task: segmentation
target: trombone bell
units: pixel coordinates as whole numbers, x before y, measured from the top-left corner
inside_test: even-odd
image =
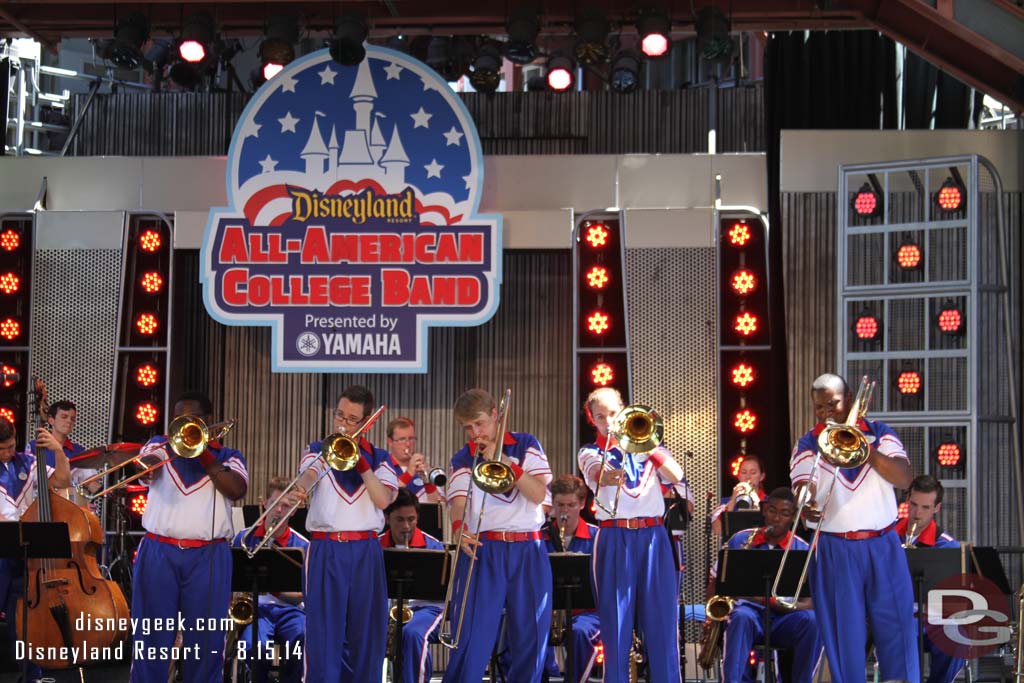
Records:
[[[338,471],[346,471],[354,468],[360,456],[357,442],[352,437],[339,433],[327,436],[322,443],[321,452],[326,464],[332,469]]]
[[[642,453],[650,451],[657,447],[664,439],[664,429],[662,417],[651,407],[638,404],[626,406],[614,419],[609,427],[609,434],[614,437],[624,451],[635,453]]]
[[[475,465],[472,472],[473,483],[484,492],[491,494],[502,494],[511,490],[515,485],[515,476],[510,466],[499,461],[488,461],[484,460]]]
[[[174,419],[169,427],[168,434],[168,446],[176,456],[186,458],[195,458],[205,451],[210,441],[222,439],[235,425],[235,420],[230,420],[209,426],[200,417],[189,415],[183,415]]]

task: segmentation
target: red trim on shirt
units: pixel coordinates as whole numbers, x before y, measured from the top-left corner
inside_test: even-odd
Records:
[[[516,445],[518,442],[510,431],[506,431],[503,440],[503,446]],[[478,446],[477,442],[471,438],[470,440],[466,442],[466,445],[472,453],[475,453]]]
[[[417,526],[414,531],[408,547],[413,548],[426,548],[426,541],[423,533]],[[380,537],[381,546],[385,548],[390,548],[395,547],[390,528]]]
[[[283,547],[286,546],[290,538],[292,531],[289,526],[287,526],[282,536],[273,540],[273,542]],[[261,539],[265,537],[267,532],[265,520],[255,529],[254,534],[255,537]]]
[[[914,541],[915,545],[935,546],[937,538],[937,524],[933,518],[925,529],[919,533]],[[905,541],[909,530],[910,522],[909,516],[898,520],[895,528],[899,536]]]
[[[857,428],[866,433],[866,432],[870,431],[868,425],[864,419],[858,419]],[[812,433],[815,437],[819,436],[824,429],[825,425],[819,422],[815,426],[812,431]]]
[[[615,439],[609,435],[604,435],[597,433],[595,440],[595,444],[602,450],[609,450],[617,445],[617,443]]]
[[[766,533],[763,531],[758,531],[753,534],[753,538],[749,539],[751,547],[758,546],[769,543]],[[787,531],[785,536],[778,542],[777,547],[784,548],[788,548],[792,538],[791,531]]]
[[[578,524],[574,537],[582,539],[591,539],[591,534],[590,529],[588,524],[581,519]]]

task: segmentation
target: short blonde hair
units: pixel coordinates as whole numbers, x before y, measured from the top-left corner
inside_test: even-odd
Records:
[[[466,421],[475,419],[481,413],[489,415],[496,409],[496,403],[494,398],[485,390],[479,388],[475,388],[467,391],[459,396],[454,405],[453,410],[456,420],[461,421]]]

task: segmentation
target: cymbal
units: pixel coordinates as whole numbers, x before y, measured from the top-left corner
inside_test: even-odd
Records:
[[[140,443],[120,442],[92,448],[69,458],[70,465],[74,467],[93,469],[102,469],[106,466],[113,467],[121,464],[135,457],[143,447]]]

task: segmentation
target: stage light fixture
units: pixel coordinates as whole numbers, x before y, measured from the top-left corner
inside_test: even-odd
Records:
[[[597,248],[606,246],[608,242],[609,234],[607,227],[600,223],[596,223],[587,227],[586,232],[585,239],[592,248]]]
[[[512,9],[506,24],[508,39],[505,49],[505,57],[514,64],[525,65],[531,63],[536,57],[536,47],[534,43],[540,29],[540,19],[536,9],[528,7],[518,7]]]
[[[628,93],[637,89],[640,84],[640,71],[644,60],[639,52],[632,49],[618,51],[612,62],[610,83],[612,90],[621,93]]]
[[[587,317],[587,327],[588,331],[596,335],[604,334],[610,327],[610,316],[602,311],[594,311],[591,315]]]
[[[129,511],[136,516],[140,518],[144,515],[147,505],[148,499],[148,495],[145,491],[133,494],[129,503]]]
[[[854,325],[854,331],[858,339],[865,341],[870,341],[878,338],[881,328],[881,323],[878,317],[874,315],[869,311],[863,311],[857,318]]]
[[[159,415],[159,411],[156,405],[148,401],[139,404],[136,408],[135,417],[138,423],[144,426],[151,426],[156,422]]]
[[[264,39],[259,48],[259,54],[261,62],[260,69],[264,81],[269,80],[295,59],[295,50],[294,46],[299,40],[298,18],[292,14],[282,13],[273,15],[268,22]]]
[[[20,374],[15,367],[3,364],[0,370],[3,374],[3,380],[2,384],[4,388],[9,388],[13,386],[17,383]]]
[[[547,83],[550,89],[561,92],[571,89],[575,81],[575,72],[576,66],[574,62],[571,58],[561,54],[557,54],[548,59],[547,70]]]
[[[642,52],[649,58],[658,58],[667,54],[671,46],[671,23],[667,15],[663,11],[652,9],[641,10],[637,19],[636,25],[640,40]]]
[[[741,433],[746,434],[755,430],[757,426],[758,418],[757,414],[748,408],[744,408],[734,414],[733,421],[733,425],[736,430]]]
[[[851,205],[856,214],[863,217],[873,217],[881,214],[881,202],[878,196],[868,183],[864,183],[852,199]]]
[[[9,341],[13,341],[21,335],[21,330],[22,330],[20,322],[10,317],[9,317],[0,322],[0,336],[1,336]]]
[[[744,362],[740,362],[732,367],[730,371],[731,381],[734,386],[744,389],[752,385],[755,379],[755,372],[754,367]]]
[[[136,70],[143,64],[144,60],[141,49],[150,36],[150,28],[148,20],[142,13],[132,12],[119,20],[115,29],[113,42],[109,43],[105,56],[117,67],[129,70]]]
[[[204,61],[210,53],[216,36],[214,21],[211,15],[202,9],[191,15],[184,23],[178,47],[179,55],[182,60],[191,64],[197,64]]]
[[[732,246],[737,247],[743,247],[747,245],[752,238],[752,233],[748,224],[741,222],[737,222],[732,226],[728,232],[729,241]]]
[[[10,407],[4,406],[0,408],[0,418],[3,418],[16,425],[16,418],[15,413]]]
[[[143,388],[150,388],[157,384],[159,377],[159,371],[152,363],[144,363],[136,368],[135,377],[136,383]]]
[[[140,249],[149,253],[156,253],[162,246],[162,239],[160,234],[157,230],[148,229],[141,233],[138,241]]]
[[[909,506],[908,502],[904,501],[898,505],[898,519],[904,519],[908,517],[909,513]]]
[[[0,233],[0,248],[2,248],[6,251],[11,252],[19,248],[21,240],[20,232],[9,228]]]
[[[757,332],[759,325],[759,320],[757,316],[749,312],[744,312],[735,316],[733,328],[737,333],[747,337]]]
[[[481,45],[473,61],[469,75],[470,84],[477,92],[492,93],[498,89],[501,81],[501,73],[502,59],[500,47],[491,41]]]
[[[912,270],[921,266],[923,258],[921,249],[917,244],[910,242],[904,242],[897,248],[896,258],[897,264],[904,270]]]
[[[738,478],[739,474],[740,468],[745,459],[744,455],[738,455],[731,460],[729,464],[729,470],[731,474],[734,478]]]
[[[599,266],[594,266],[587,272],[586,276],[588,287],[595,289],[602,289],[608,284],[610,279],[606,268]]]
[[[960,309],[950,302],[942,307],[936,318],[936,323],[940,330],[944,333],[951,336],[961,333],[963,330],[964,317]],[[0,285],[2,285],[2,279],[0,279]]]
[[[746,268],[740,268],[733,273],[730,282],[733,291],[742,296],[748,295],[756,289],[757,285],[757,279],[753,272]]]
[[[594,655],[596,664],[603,665],[605,661],[605,655],[603,643],[598,642],[595,646]],[[592,512],[596,512],[596,504],[592,504]]]
[[[368,35],[368,28],[365,19],[360,15],[354,12],[346,12],[338,20],[333,38],[328,41],[330,55],[335,62],[345,66],[356,66],[367,56],[364,45]]]
[[[600,362],[591,368],[591,377],[593,384],[603,387],[607,386],[614,381],[614,372],[611,366],[604,362]]]
[[[18,292],[20,288],[20,277],[13,272],[7,272],[0,276],[0,291],[8,295],[14,294]]]
[[[586,8],[577,17],[575,23],[575,30],[578,40],[575,49],[575,55],[578,62],[584,65],[590,65],[602,63],[608,59],[608,51],[607,42],[610,26],[607,16],[602,10],[595,8]]]
[[[722,63],[727,62],[731,59],[734,49],[734,44],[730,34],[731,28],[731,23],[721,8],[716,5],[706,5],[698,11],[696,19],[697,46],[702,58],[706,61],[714,63]]]
[[[164,284],[164,280],[158,272],[152,271],[145,273],[140,279],[139,283],[141,288],[148,294],[156,294],[160,292]],[[0,286],[2,286],[2,278],[0,278]]]
[[[922,383],[922,379],[920,373],[915,370],[904,370],[898,375],[896,383],[898,391],[904,395],[915,395],[919,393]]]
[[[137,318],[135,324],[136,328],[140,334],[148,336],[155,334],[159,327],[159,323],[157,317],[150,313],[142,313]]]
[[[965,196],[965,189],[956,181],[951,177],[944,182],[935,196],[935,203],[940,212],[945,213],[954,213],[962,209]]]
[[[952,438],[945,440],[936,447],[935,452],[935,456],[937,460],[942,467],[955,467],[960,464],[962,456],[962,450],[959,444]]]

